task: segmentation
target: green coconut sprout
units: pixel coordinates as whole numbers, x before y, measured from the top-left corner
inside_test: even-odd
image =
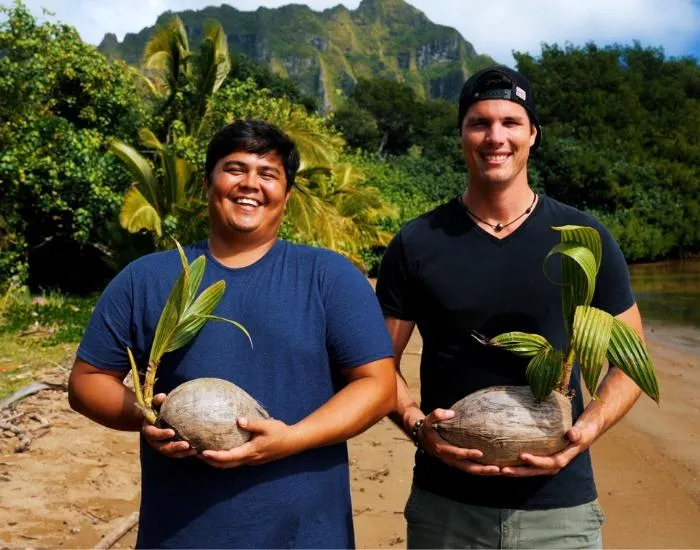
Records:
[[[553,228],[561,233],[561,241],[550,250],[544,261],[545,275],[549,278],[546,269],[547,263],[554,255],[561,255],[561,292],[563,313],[567,331],[567,346],[565,350],[557,350],[543,337],[537,334],[514,332],[503,333],[486,342],[505,349],[523,357],[531,358],[526,371],[526,376],[535,399],[541,402],[554,390],[567,395],[574,360],[578,361],[584,383],[593,398],[597,398],[597,391],[604,365],[607,360],[633,380],[641,390],[658,403],[659,399],[659,388],[652,361],[644,343],[635,330],[606,312],[591,306],[602,255],[602,244],[598,231],[590,227],[568,225]]]
[[[156,424],[157,414],[152,404],[157,369],[164,354],[180,348],[190,342],[208,320],[224,321],[238,327],[248,338],[252,346],[251,336],[242,324],[211,314],[222,298],[225,290],[225,282],[221,280],[214,283],[196,296],[202,281],[205,267],[205,258],[202,254],[190,264],[187,259],[180,244],[175,240],[183,269],[172,289],[159,319],[149,357],[142,388],[138,370],[131,350],[127,347],[137,405],[149,423]]]

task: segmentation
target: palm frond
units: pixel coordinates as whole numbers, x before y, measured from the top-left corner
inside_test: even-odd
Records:
[[[136,186],[131,186],[126,194],[119,216],[120,225],[128,231],[132,233],[136,233],[144,230],[155,233],[158,237],[162,237],[162,221],[160,216],[153,206],[140,192]]]
[[[612,365],[620,369],[636,383],[642,391],[658,403],[660,398],[659,387],[652,361],[643,342],[637,333],[631,327],[614,318],[607,356]]]
[[[600,377],[606,358],[606,353],[608,349],[614,320],[613,316],[606,312],[590,306],[580,306],[576,308],[573,324],[572,346],[576,353],[584,382],[591,396],[596,397],[596,391]]]

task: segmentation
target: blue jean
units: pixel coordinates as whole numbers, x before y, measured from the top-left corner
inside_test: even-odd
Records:
[[[473,548],[526,549],[532,548],[549,549],[602,549],[601,528],[604,522],[604,515],[597,500],[580,506],[542,510],[521,510],[483,507],[454,501],[420,489],[413,486],[405,510],[405,517],[407,521],[407,545],[408,549],[439,548]]]

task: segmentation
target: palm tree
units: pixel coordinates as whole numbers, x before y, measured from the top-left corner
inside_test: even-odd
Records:
[[[361,255],[362,251],[377,246],[385,246],[391,238],[391,234],[380,229],[379,222],[381,218],[396,216],[396,211],[383,202],[378,189],[364,184],[365,177],[351,163],[340,163],[331,168],[310,168],[301,170],[298,178],[297,193],[290,198],[287,215],[290,221],[302,237],[339,252],[347,257],[362,269],[366,267]]]
[[[221,86],[230,71],[231,63],[226,35],[220,23],[214,20],[206,21],[203,27],[203,37],[197,54],[190,49],[186,30],[179,16],[172,16],[166,23],[158,27],[145,47],[143,61],[143,68],[151,89],[156,95],[165,98],[161,111],[165,118],[164,124],[166,133],[170,131],[170,126],[174,120],[184,121],[186,132],[192,136],[198,133],[212,96]]]
[[[164,239],[164,233],[175,234],[179,239],[195,240],[202,235],[206,227],[206,205],[196,169],[192,164],[176,155],[172,145],[162,144],[150,130],[142,129],[139,136],[142,146],[152,151],[159,162],[158,170],[154,170],[150,161],[135,149],[123,142],[116,140],[111,144],[111,150],[119,157],[131,174],[135,181],[126,193],[119,219],[121,226],[131,232],[147,231],[155,233],[157,246],[168,246],[169,242]]]
[[[231,69],[226,35],[217,21],[206,22],[198,54],[191,50],[184,24],[175,15],[157,29],[145,48],[143,65],[149,89],[163,100],[159,113],[163,119],[162,129],[157,133],[143,128],[139,136],[142,147],[151,154],[157,168],[138,150],[120,141],[112,142],[111,149],[122,161],[136,181],[127,192],[120,216],[120,224],[130,232],[146,231],[155,233],[157,246],[171,246],[162,236],[174,234],[182,241],[196,240],[206,235],[206,206],[197,167],[176,153],[183,150],[181,140],[191,139],[196,148],[202,146],[203,136],[216,130],[224,122],[220,114],[213,114],[208,107]],[[378,190],[363,185],[363,177],[350,165],[336,163],[344,143],[342,137],[329,131],[325,123],[286,101],[275,100],[257,92],[251,105],[241,105],[245,116],[262,111],[265,117],[278,124],[297,145],[301,159],[295,190],[289,202],[286,220],[298,240],[315,243],[342,252],[362,268],[361,250],[366,247],[385,244],[389,236],[377,229],[376,220],[392,213],[381,201]]]

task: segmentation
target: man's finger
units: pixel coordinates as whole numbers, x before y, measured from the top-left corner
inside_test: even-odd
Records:
[[[240,446],[233,449],[222,451],[205,450],[200,454],[204,458],[209,459],[217,463],[230,462],[246,459],[250,453],[252,446],[252,442],[247,442]]]
[[[454,417],[456,413],[450,409],[435,409],[431,414],[426,417],[426,421],[430,425],[437,422],[450,419]]]
[[[156,406],[160,406],[165,399],[167,394],[163,393],[159,393],[155,395],[154,395],[152,400],[152,404]]]
[[[249,432],[254,433],[260,433],[266,431],[266,426],[270,419],[253,419],[245,417],[238,417],[238,425],[243,429]]]
[[[156,427],[152,425],[146,425],[142,430],[143,434],[147,437],[154,440],[165,440],[173,438],[176,435],[174,430],[169,428],[162,429]]]

